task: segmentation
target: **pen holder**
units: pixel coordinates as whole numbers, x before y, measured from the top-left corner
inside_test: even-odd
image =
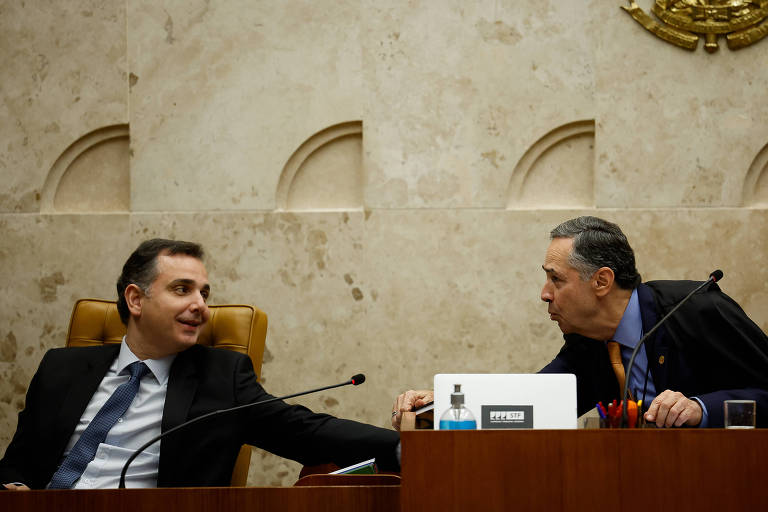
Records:
[[[583,429],[597,429],[606,428],[604,420],[598,417],[594,417],[590,416],[590,417],[585,418],[583,425]]]
[[[645,421],[643,417],[642,400],[637,402],[630,400],[628,402],[628,407],[626,411],[626,422],[622,426],[622,420],[625,412],[622,408],[621,402],[617,403],[615,399],[613,402],[608,404],[608,407],[604,407],[601,401],[595,406],[600,417],[596,418],[598,421],[599,428],[645,428]]]
[[[583,429],[601,429],[620,428],[620,417],[615,422],[609,421],[609,418],[589,417],[585,419]],[[655,428],[655,424],[648,424],[640,417],[636,426],[624,427],[627,428]]]
[[[584,429],[606,429],[621,428],[621,416],[615,417],[605,417],[607,418],[592,417],[586,418],[584,424]],[[637,424],[624,427],[625,428],[647,428],[656,427],[653,424],[647,425],[641,415],[637,420]]]

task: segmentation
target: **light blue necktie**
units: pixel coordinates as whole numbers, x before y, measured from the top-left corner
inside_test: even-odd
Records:
[[[126,411],[137,394],[141,378],[149,372],[149,368],[142,361],[134,361],[127,368],[130,373],[130,379],[118,387],[98,412],[69,453],[65,460],[54,474],[49,485],[48,489],[69,489],[81,476],[86,467],[93,459],[100,443],[104,442],[108,433],[117,421]]]

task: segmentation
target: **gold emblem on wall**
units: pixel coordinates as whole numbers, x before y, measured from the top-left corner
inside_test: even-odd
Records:
[[[718,50],[718,37],[725,35],[729,49],[736,50],[748,46],[768,35],[768,0],[656,0],[651,10],[661,23],[641,9],[633,0],[629,0],[629,6],[621,7],[647,30],[664,40],[678,46],[692,51],[696,49],[700,35],[705,37],[705,51],[712,53]]]

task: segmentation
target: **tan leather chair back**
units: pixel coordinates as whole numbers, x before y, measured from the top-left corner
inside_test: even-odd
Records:
[[[267,315],[256,307],[248,305],[219,305],[210,307],[210,318],[199,337],[198,343],[209,346],[237,351],[249,355],[256,373],[260,377],[267,327]],[[73,309],[66,342],[66,346],[89,346],[120,343],[127,329],[120,319],[115,301],[96,299],[82,299],[77,301]],[[250,446],[244,445],[241,449],[232,476],[231,486],[246,486],[251,452]]]

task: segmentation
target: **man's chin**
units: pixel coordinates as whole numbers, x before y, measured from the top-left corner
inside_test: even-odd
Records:
[[[182,347],[181,350],[188,348],[195,345],[198,341],[199,337],[199,331],[194,333],[183,333],[177,336],[177,340],[178,344]]]
[[[185,342],[190,345],[193,345],[197,343],[199,339],[199,332],[190,335],[186,335],[184,338]]]

